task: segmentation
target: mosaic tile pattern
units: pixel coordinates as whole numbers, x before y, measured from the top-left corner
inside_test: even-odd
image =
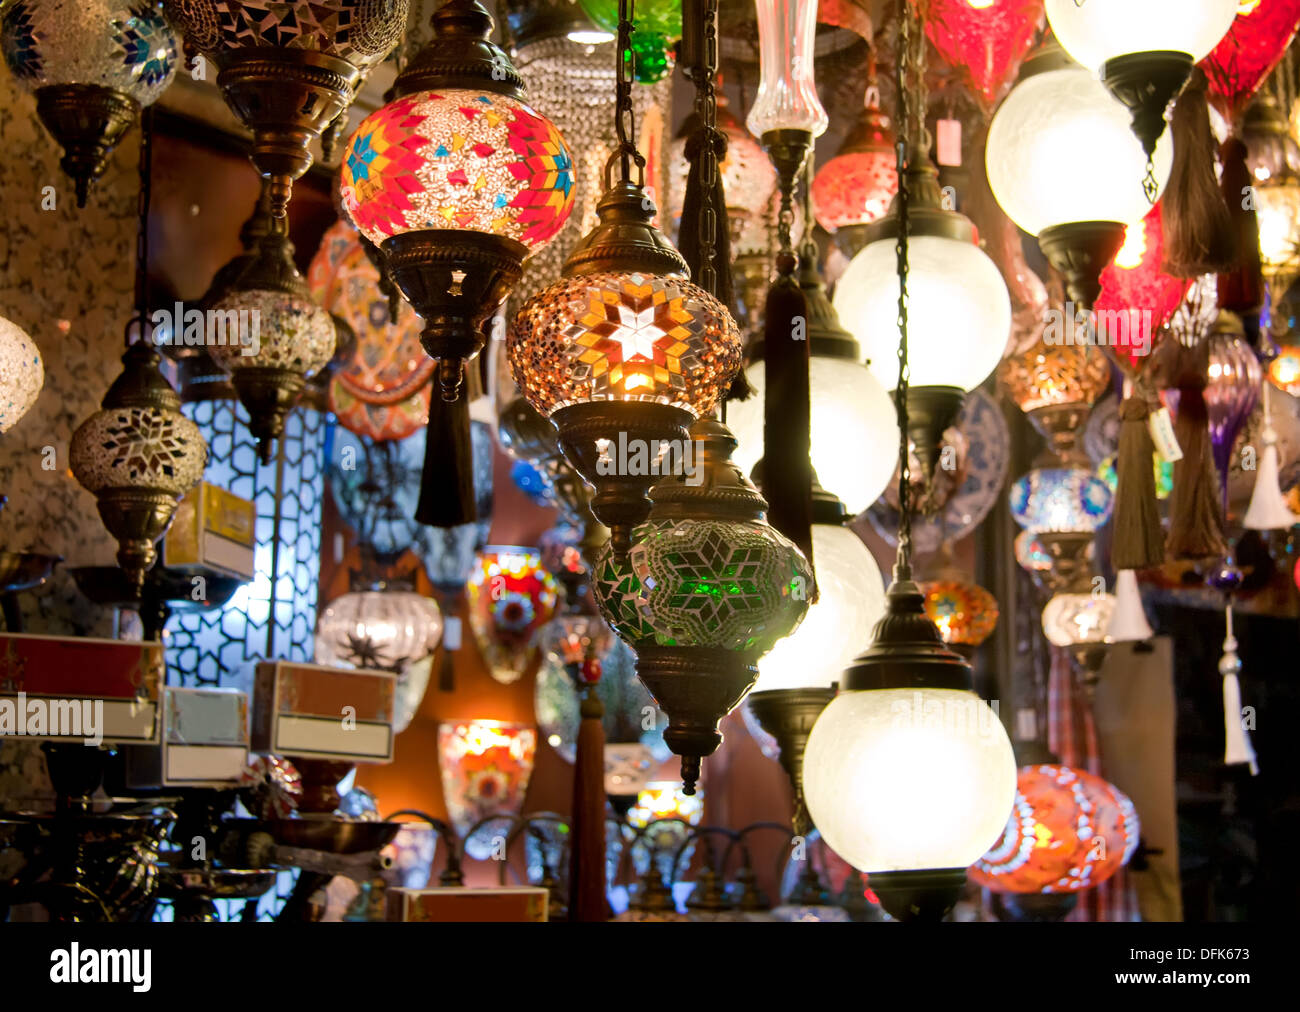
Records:
[[[508,97],[464,89],[448,89],[441,92],[424,91],[392,102],[366,117],[349,141],[342,158],[341,194],[349,217],[377,245],[392,235],[420,229],[470,230],[504,236],[531,248],[545,244],[558,233],[575,205],[573,158],[555,126],[528,106]]]
[[[525,303],[511,325],[506,348],[515,382],[530,404],[544,416],[570,404],[607,400],[644,400],[679,406],[698,416],[710,412],[741,363],[742,343],[739,330],[726,308],[706,291],[683,279],[628,272],[609,272],[560,280]]]
[[[328,363],[335,350],[336,334],[334,324],[328,313],[314,302],[281,292],[255,290],[231,293],[213,305],[214,312],[248,312],[250,318],[259,320],[255,341],[246,345],[231,343],[210,346],[209,351],[216,364],[229,371],[252,367],[286,369],[308,377]],[[254,349],[255,354],[245,355],[244,350]]]
[[[139,0],[15,0],[0,22],[0,48],[12,74],[27,90],[55,84],[96,84],[127,94],[145,106],[154,102],[170,83],[179,61],[179,39],[157,5]]]
[[[6,432],[23,417],[35,402],[44,384],[44,366],[39,350],[28,334],[10,321],[0,317],[0,433]]]
[[[1068,468],[1037,468],[1016,481],[1009,492],[1009,502],[1013,518],[1021,527],[1031,531],[1077,532],[1092,532],[1105,523],[1111,512],[1114,497],[1105,482],[1084,469]]]
[[[89,417],[73,435],[70,451],[71,466],[82,485],[92,492],[113,488],[147,488],[182,495],[200,480],[207,462],[207,448],[197,426],[183,415],[146,408],[125,408],[110,411],[102,410]]]
[[[592,590],[602,613],[613,628],[631,644],[650,643],[666,646],[699,646],[764,652],[797,627],[807,610],[806,594],[813,584],[811,570],[803,556],[766,524],[699,520],[675,521],[651,520],[636,528],[627,564],[618,564],[607,544],[596,557]]]
[[[363,69],[380,61],[397,45],[406,26],[408,0],[298,0],[284,3],[273,0],[173,0],[168,7],[191,43],[204,52],[218,54],[221,50],[260,47],[318,50],[344,59]]]

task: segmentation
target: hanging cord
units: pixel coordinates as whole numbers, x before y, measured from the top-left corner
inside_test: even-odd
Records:
[[[151,296],[149,277],[149,253],[148,226],[151,198],[153,106],[147,106],[142,112],[138,175],[137,224],[134,290],[135,309],[133,317],[128,322],[125,335],[126,346],[131,346],[133,325],[140,341],[149,339],[148,325]]]
[[[702,186],[702,202],[698,223],[699,255],[699,272],[696,282],[706,291],[717,295],[717,278],[715,264],[715,248],[717,237],[717,219],[714,201],[718,169],[717,153],[722,140],[717,127],[716,69],[718,61],[717,21],[718,0],[706,0],[704,23],[704,56],[703,72],[697,82],[696,110],[700,120],[703,139],[699,157]]]
[[[634,28],[634,0],[619,0],[618,8],[619,20],[617,28],[617,57],[615,123],[618,143],[604,167],[604,185],[607,190],[612,186],[611,172],[615,163],[619,163],[622,182],[632,183],[632,166],[636,165],[638,186],[645,186],[645,158],[636,148],[635,114],[632,98],[632,88],[634,77],[634,54],[631,48],[630,38]]]

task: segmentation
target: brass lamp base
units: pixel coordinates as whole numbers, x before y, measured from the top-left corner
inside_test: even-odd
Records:
[[[1089,222],[1073,222],[1044,229],[1038,236],[1039,246],[1053,268],[1064,276],[1069,297],[1079,309],[1091,311],[1101,290],[1100,274],[1111,262],[1123,244],[1125,227],[1118,222],[1093,221]]]
[[[261,175],[270,180],[269,195],[271,215],[277,218],[285,218],[294,180],[300,178],[312,165],[311,143],[346,109],[361,72],[348,61],[315,50],[260,47],[233,51],[223,57],[223,66],[217,81],[231,110],[254,135],[249,157]]]
[[[783,689],[754,692],[748,698],[748,704],[764,730],[775,738],[780,749],[780,761],[791,782],[794,793],[793,829],[797,836],[807,836],[812,828],[803,797],[802,780],[803,757],[809,735],[819,715],[836,696],[836,687],[823,688]]]
[[[283,434],[286,417],[297,403],[306,385],[306,381],[301,373],[285,369],[257,367],[238,368],[233,372],[232,382],[240,401],[249,413],[249,431],[256,438],[259,461],[263,464],[270,464],[275,441]]]
[[[464,364],[474,357],[484,345],[483,324],[522,275],[522,264],[528,250],[521,244],[506,237],[457,230],[427,229],[392,236],[381,244],[389,275],[426,323],[420,338],[427,355],[439,362],[439,393],[444,400],[453,401],[458,398]],[[457,368],[444,368],[440,363],[449,363]]]
[[[1166,128],[1165,113],[1169,104],[1183,88],[1195,65],[1190,54],[1176,51],[1152,51],[1126,54],[1107,61],[1101,69],[1101,79],[1112,96],[1131,112],[1133,132],[1141,142],[1148,159],[1153,155],[1158,141]]]
[[[107,488],[97,493],[98,510],[105,527],[118,542],[119,548],[116,557],[119,565],[127,577],[133,597],[138,600],[142,591],[146,572],[151,569],[157,560],[156,543],[166,532],[172,521],[179,498],[168,492],[134,488]]]
[[[562,407],[551,414],[564,454],[595,491],[590,504],[591,513],[610,530],[612,549],[617,559],[624,559],[630,549],[632,529],[648,517],[651,506],[647,491],[664,476],[653,451],[655,445],[685,446],[692,417],[686,409],[654,402],[594,401]],[[631,462],[646,460],[645,473],[629,473]],[[623,447],[638,447],[644,453],[632,452],[624,459]]]
[[[36,90],[37,113],[46,128],[65,151],[60,166],[74,181],[77,207],[82,208],[86,205],[90,184],[104,173],[113,150],[135,121],[140,111],[139,103],[126,94],[97,85],[83,84],[44,85]]]
[[[1082,432],[1091,409],[1089,402],[1078,402],[1048,405],[1027,412],[1028,420],[1049,444],[1034,463],[1034,467],[1063,467],[1080,466],[1091,470],[1090,463],[1078,447],[1078,434]]]
[[[700,775],[702,757],[711,755],[724,740],[718,729],[719,722],[740,703],[757,678],[756,657],[754,653],[707,647],[668,647],[653,645],[637,645],[637,676],[670,719],[663,738],[671,750],[682,758],[683,792],[693,796]]]
[[[956,421],[963,407],[966,393],[962,388],[948,386],[909,386],[907,391],[908,433],[925,471],[925,484],[928,488],[941,455],[943,435]]]
[[[813,136],[811,131],[796,129],[779,129],[765,132],[759,140],[777,171],[780,189],[783,194],[792,193],[798,177],[813,146]]]
[[[996,894],[993,907],[995,915],[1001,921],[1036,923],[1052,923],[1061,921],[1077,906],[1078,894],[1071,892],[1058,893],[1036,893],[1024,894],[1010,893]]]
[[[879,898],[884,909],[895,919],[905,923],[938,923],[951,911],[960,897],[966,882],[966,869],[958,868],[887,872],[871,872],[868,877],[868,884]]]
[[[1035,536],[1051,559],[1050,571],[1044,576],[1044,581],[1051,593],[1086,591],[1091,587],[1093,548],[1093,534],[1082,532],[1039,532]]]

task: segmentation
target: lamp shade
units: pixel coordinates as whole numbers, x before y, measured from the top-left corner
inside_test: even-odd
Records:
[[[1010,335],[1011,311],[1006,285],[996,265],[975,243],[928,235],[915,235],[909,239],[909,366],[911,387],[942,386],[969,390],[979,385],[996,367]],[[841,323],[855,336],[866,353],[871,372],[887,391],[897,388],[899,331],[897,325],[899,288],[894,238],[872,241],[852,259],[836,287],[833,303]]]
[[[1128,797],[1103,779],[1085,771],[1058,764],[1024,766],[1018,771],[1015,807],[1000,839],[969,869],[970,878],[980,886],[1002,892],[1021,893],[1071,893],[1099,885],[1128,863],[1139,843],[1140,827],[1135,807]]]
[[[884,612],[884,583],[874,558],[857,534],[847,527],[829,524],[814,524],[811,529],[818,598],[796,631],[778,642],[758,663],[759,675],[754,691],[827,687],[838,679],[843,669],[869,644],[872,629]]]
[[[469,598],[469,619],[472,633],[494,679],[508,685],[522,677],[535,655],[535,634],[553,616],[558,594],[556,580],[542,565],[541,555],[536,549],[489,546],[481,552],[467,586]]]
[[[1146,160],[1141,141],[1132,133],[1129,115],[1087,68],[1067,65],[1063,69],[1044,70],[1021,79],[998,108],[989,127],[985,159],[989,184],[1001,208],[1023,230],[1035,236],[1051,227],[1078,222],[1117,222],[1124,225],[1141,220],[1152,206],[1143,188]],[[1157,145],[1153,159],[1155,179],[1161,191],[1168,180],[1172,164],[1172,142],[1166,134]]]
[[[925,611],[937,627],[944,642],[951,645],[980,646],[996,628],[999,612],[996,599],[989,591],[969,581],[953,579],[942,579],[920,583],[925,599]]]
[[[29,335],[11,321],[0,317],[0,433],[6,432],[22,418],[35,402],[44,384],[44,366],[39,350]]]
[[[20,0],[7,6],[0,28],[0,40],[7,64],[18,83],[31,91],[49,85],[94,85],[124,93],[144,107],[153,103],[172,80],[179,57],[178,37],[157,4],[140,0],[119,3],[112,0]]]
[[[814,55],[817,9],[816,0],[755,0],[758,19],[761,75],[758,93],[747,118],[747,127],[756,138],[775,130],[809,131],[815,138],[825,132],[829,119],[818,98],[814,78]]]
[[[885,216],[898,186],[894,135],[887,121],[873,105],[867,105],[845,139],[836,155],[818,169],[814,178],[811,194],[816,222],[831,233],[843,227],[869,223]]]
[[[343,153],[341,191],[346,211],[362,233],[377,245],[392,236],[424,229],[472,231],[506,237],[530,250],[551,240],[565,223],[575,202],[572,158],[562,138],[551,122],[514,97],[464,88],[446,88],[439,91],[420,91],[388,103],[362,121]]]
[[[468,833],[477,821],[491,815],[513,816],[522,807],[533,767],[537,733],[531,726],[494,720],[475,719],[442,723],[438,729],[439,764],[444,800],[457,833],[464,839],[466,853],[480,860],[486,860],[494,850],[493,833]]]
[[[804,759],[804,792],[810,814],[827,844],[856,868],[870,873],[924,869],[966,868],[987,851],[1002,831],[1015,797],[1016,769],[1009,741],[998,718],[975,693],[952,689],[926,688],[841,692],[821,714],[809,737]]]
[[[877,500],[892,478],[897,460],[897,419],[893,401],[876,376],[859,361],[813,353],[809,359],[811,402],[811,462],[821,484],[843,501],[850,516],[858,514]],[[764,426],[765,360],[758,360],[750,365],[745,373],[755,396],[727,403],[728,423],[738,438],[738,446],[733,459],[748,474],[764,455]]]
[[[508,352],[514,380],[531,406],[546,417],[562,407],[599,401],[646,401],[683,408],[696,417],[712,410],[740,363],[741,343],[737,326],[721,302],[681,276],[634,271],[605,271],[561,279],[525,303],[509,329]]]
[[[1189,54],[1194,63],[1207,56],[1228,31],[1238,10],[1238,0],[1086,0],[1046,0],[1045,8],[1050,26],[1061,44],[1075,60],[1092,70],[1099,70],[1106,61],[1128,54],[1165,51]]]
[[[1042,613],[1042,627],[1049,642],[1054,646],[1065,647],[1081,644],[1103,642],[1115,614],[1116,598],[1108,593],[1058,593],[1049,600]]]
[[[1147,619],[1138,587],[1136,573],[1131,570],[1121,570],[1116,575],[1115,605],[1104,635],[1106,642],[1144,641],[1155,635]]]
[[[1024,413],[1028,413],[1039,409],[1069,404],[1092,405],[1107,389],[1110,382],[1110,373],[1106,357],[1086,345],[1067,343],[1049,345],[1039,343],[1024,352],[1014,354],[1003,360],[998,369],[998,378],[1004,390]]]
[[[433,600],[411,591],[389,590],[370,590],[347,593],[331,602],[322,612],[318,620],[315,642],[315,662],[322,665],[385,670],[401,675],[411,666],[427,657],[437,648],[443,626],[442,614]]]
[[[1022,527],[1033,532],[1092,532],[1106,522],[1110,515],[1113,503],[1112,493],[1104,481],[1083,468],[1037,468],[1018,480],[1008,495],[1013,518]]]

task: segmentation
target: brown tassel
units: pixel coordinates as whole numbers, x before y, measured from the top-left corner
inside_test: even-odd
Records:
[[[1165,385],[1178,391],[1175,431],[1183,456],[1174,466],[1173,487],[1169,505],[1170,523],[1166,548],[1167,554],[1178,561],[1221,558],[1226,551],[1217,475],[1213,461],[1204,391],[1208,378],[1208,342],[1203,340],[1189,348],[1176,341],[1167,341],[1164,346],[1170,381]]]
[[[1174,106],[1171,123],[1174,158],[1170,179],[1162,199],[1162,216],[1164,260],[1162,271],[1175,277],[1194,278],[1231,269],[1236,257],[1236,239],[1232,219],[1216,178],[1215,163],[1216,142],[1211,129],[1207,99],[1207,84],[1204,72],[1196,68]]]
[[[747,400],[754,396],[755,392],[748,380],[745,368],[737,371],[723,399],[724,403],[741,400]]]
[[[478,519],[474,492],[468,392],[463,386],[456,401],[447,401],[440,397],[436,385],[430,401],[424,466],[415,520],[428,526],[453,527]]]
[[[1247,146],[1237,137],[1230,137],[1221,148],[1222,170],[1221,185],[1223,198],[1233,220],[1236,252],[1235,267],[1218,275],[1217,294],[1219,308],[1233,311],[1243,316],[1253,315],[1263,308],[1265,296],[1259,245],[1259,226],[1251,196],[1253,181],[1246,160]]]
[[[704,182],[700,177],[700,155],[704,140],[703,130],[698,129],[692,132],[685,147],[689,168],[678,237],[678,248],[691,270],[692,278],[699,281],[701,260],[699,225],[703,203]],[[725,136],[718,131],[716,149],[716,171],[711,202],[715,217],[713,254],[713,263],[716,281],[712,294],[727,306],[734,316],[736,309],[731,264],[730,236],[726,208],[726,197],[722,181],[721,165],[727,149]]]
[[[1114,512],[1112,562],[1115,570],[1156,568],[1164,562],[1164,535],[1159,514],[1153,470],[1154,445],[1148,428],[1149,406],[1147,399],[1136,391],[1122,402],[1120,410],[1121,423],[1117,469],[1118,488]]]
[[[778,276],[768,291],[765,307],[765,373],[763,493],[769,504],[769,523],[797,545],[812,564],[811,524],[810,399],[809,379],[810,353],[806,337],[807,307],[805,296],[794,276],[797,259],[791,252],[778,254]]]
[[[569,919],[573,922],[604,922],[610,915],[605,893],[606,861],[606,844],[604,770],[604,752],[605,738],[602,722],[604,707],[596,692],[595,681],[585,685],[581,708],[581,720],[576,742],[572,818],[575,834],[570,847],[569,896]],[[598,662],[588,660],[587,665],[596,666]]]

